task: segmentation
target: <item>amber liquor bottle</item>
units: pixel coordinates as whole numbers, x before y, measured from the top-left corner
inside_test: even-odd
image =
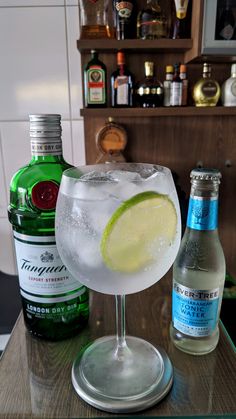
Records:
[[[161,9],[159,0],[146,0],[146,7],[138,13],[137,22],[137,38],[144,39],[152,39],[167,38],[167,20]]]
[[[164,94],[163,85],[154,75],[154,62],[145,61],[144,65],[145,69],[145,76],[144,80],[138,83],[136,87],[136,101],[138,106],[145,108],[152,108],[159,107],[163,105],[163,98]]]
[[[125,56],[124,52],[119,51],[117,54],[117,64],[118,68],[111,76],[111,85],[112,103],[112,107],[133,107],[133,96],[134,78],[132,74],[128,69],[125,63]]]

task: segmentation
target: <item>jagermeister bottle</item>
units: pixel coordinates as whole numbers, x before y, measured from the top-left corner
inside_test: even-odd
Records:
[[[98,52],[94,50],[91,50],[91,59],[85,67],[84,72],[84,82],[85,106],[89,108],[103,108],[107,106],[107,85],[106,87],[107,79],[107,72],[105,64],[99,60],[98,56]]]
[[[187,220],[187,225],[176,260],[173,267],[172,319],[170,331],[171,337],[175,346],[185,352],[196,355],[209,353],[216,347],[219,337],[218,323],[222,298],[225,276],[225,260],[218,234],[218,192],[221,175],[218,170],[196,169],[191,172],[191,181],[192,185]]]
[[[70,165],[63,160],[62,149],[60,115],[51,115],[30,115],[30,130],[32,158],[28,165],[22,168],[13,176],[10,187],[10,202],[8,212],[10,221],[13,227],[20,288],[25,324],[31,334],[44,339],[57,340],[73,335],[87,322],[88,314],[88,290],[76,280],[67,270],[60,258],[56,247],[54,227],[56,201],[62,174]]]

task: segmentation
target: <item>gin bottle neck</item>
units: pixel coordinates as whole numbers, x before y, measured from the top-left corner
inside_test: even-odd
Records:
[[[63,161],[62,148],[62,142],[61,137],[57,136],[55,137],[51,137],[47,138],[43,137],[31,137],[31,152],[32,158],[31,162],[38,161],[52,162]]]

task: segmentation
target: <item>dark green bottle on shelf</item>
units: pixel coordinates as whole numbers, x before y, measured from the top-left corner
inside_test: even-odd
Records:
[[[54,114],[48,115],[30,115],[30,130],[32,158],[29,164],[22,168],[13,176],[10,186],[10,203],[8,209],[8,216],[13,228],[20,287],[25,325],[29,332],[34,336],[48,340],[59,340],[72,336],[77,332],[87,323],[89,312],[89,301],[88,290],[69,273],[61,260],[56,247],[55,236],[55,212],[57,196],[63,171],[72,166],[63,159],[62,148],[60,115]]]
[[[98,52],[94,50],[91,50],[91,59],[85,67],[84,72],[84,90],[85,98],[84,96],[85,107],[90,108],[102,108],[107,107],[107,70],[105,65],[98,57]]]

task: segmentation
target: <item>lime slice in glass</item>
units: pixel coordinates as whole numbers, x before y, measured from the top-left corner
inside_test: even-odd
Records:
[[[125,273],[129,273],[136,272],[152,263],[157,259],[155,255],[163,242],[165,247],[169,247],[175,238],[177,223],[177,214],[173,203],[167,195],[159,194],[153,191],[147,191],[136,195],[122,203],[112,215],[103,232],[101,243],[101,253],[105,264],[109,269]]]

